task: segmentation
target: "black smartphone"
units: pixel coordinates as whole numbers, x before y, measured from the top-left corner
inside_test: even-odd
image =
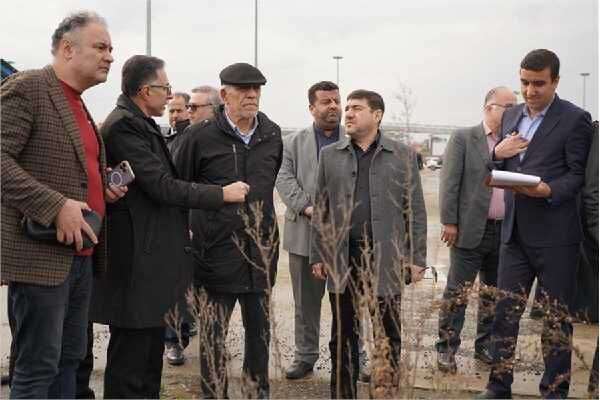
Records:
[[[134,181],[135,177],[134,173],[128,161],[124,160],[112,169],[108,174],[108,183],[117,186],[125,186],[129,184]]]

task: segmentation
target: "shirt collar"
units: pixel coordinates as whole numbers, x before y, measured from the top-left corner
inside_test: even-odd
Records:
[[[486,136],[488,136],[493,133],[491,129],[489,127],[485,122],[486,121],[483,121],[483,125],[484,131]]]
[[[315,132],[317,135],[329,138],[339,138],[340,125],[339,127],[339,125],[335,128],[330,136],[326,136],[323,130],[316,125],[316,123],[313,123],[313,127]]]
[[[539,117],[544,118],[548,110],[553,103],[556,97],[556,94],[554,94],[552,99],[550,103],[539,113],[537,117]],[[526,117],[531,118],[529,114],[529,111],[527,106],[525,103],[525,106],[523,108],[523,115]]]
[[[245,134],[241,132],[237,126],[235,124],[230,118],[228,114],[226,109],[225,108],[224,113],[227,121],[235,133],[245,136],[251,136],[254,132],[256,129],[258,125],[258,119],[256,115],[254,118],[254,122],[252,127],[249,132]]]

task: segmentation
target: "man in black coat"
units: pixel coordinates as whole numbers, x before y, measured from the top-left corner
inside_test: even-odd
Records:
[[[107,398],[159,398],[165,330],[164,316],[192,283],[192,258],[183,250],[189,243],[187,209],[192,208],[219,209],[227,203],[243,202],[249,188],[244,182],[235,182],[228,185],[191,183],[180,180],[158,126],[151,117],[161,116],[172,93],[162,59],[146,56],[134,56],[124,63],[122,74],[122,94],[117,101],[117,105],[103,125],[102,132],[106,142],[108,165],[114,166],[125,159],[129,162],[136,176],[123,200],[107,209],[108,229],[108,268],[106,274],[95,283],[91,313],[91,321],[110,325],[111,336],[109,341],[103,394]]]
[[[220,74],[222,86],[220,94],[225,104],[218,109],[214,120],[191,125],[177,160],[177,167],[184,179],[203,184],[224,185],[241,179],[251,186],[244,205],[228,205],[216,211],[191,210],[192,243],[196,260],[195,285],[205,289],[206,303],[201,305],[200,324],[199,328],[202,390],[205,397],[227,397],[227,382],[225,360],[225,341],[228,323],[236,301],[240,303],[245,332],[245,346],[244,375],[251,383],[253,392],[245,393],[250,397],[269,397],[268,367],[269,351],[269,303],[270,291],[274,283],[278,258],[278,234],[273,198],[274,185],[282,160],[283,147],[280,127],[258,111],[261,88],[267,81],[258,69],[246,63],[238,63],[227,67]],[[205,320],[204,310],[213,310],[213,314]]]

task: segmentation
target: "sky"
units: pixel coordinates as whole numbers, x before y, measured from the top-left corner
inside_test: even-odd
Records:
[[[464,126],[477,124],[481,119],[483,97],[490,88],[503,84],[519,91],[519,63],[526,53],[534,48],[549,48],[562,60],[558,96],[583,106],[583,72],[590,72],[586,85],[586,108],[594,119],[598,119],[598,0],[328,0],[258,0],[258,66],[268,80],[262,91],[260,109],[282,127],[302,127],[312,122],[308,109],[307,89],[319,80],[336,81],[336,63],[332,56],[341,56],[339,81],[342,98],[356,88],[375,90],[383,96],[386,104],[385,122],[394,122],[402,109],[395,97],[401,84],[411,88],[415,101],[411,122]],[[254,0],[152,0],[152,55],[165,59],[167,76],[176,91],[186,91],[203,84],[219,85],[218,73],[233,62],[254,62]],[[101,122],[113,108],[120,91],[121,68],[126,58],[146,52],[146,0],[79,0],[15,1],[2,8],[2,33],[0,37],[0,55],[20,69],[39,68],[51,62],[50,37],[61,20],[72,11],[94,10],[107,20],[115,57],[107,82],[86,91],[84,98],[95,119]]]

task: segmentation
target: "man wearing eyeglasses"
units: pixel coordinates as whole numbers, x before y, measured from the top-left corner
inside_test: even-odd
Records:
[[[190,245],[187,208],[200,208],[218,210],[226,204],[243,202],[249,189],[245,183],[233,181],[223,185],[191,183],[180,179],[158,126],[152,118],[161,116],[172,95],[164,62],[156,57],[137,55],[126,61],[122,71],[122,93],[115,108],[103,124],[102,133],[106,143],[108,165],[115,165],[124,160],[128,161],[136,175],[124,200],[106,210],[109,223],[108,266],[106,274],[95,282],[91,313],[92,321],[109,325],[111,334],[108,349],[103,395],[107,398],[158,398],[160,393],[165,333],[165,316],[189,288],[192,282],[191,256],[184,249]]]
[[[438,368],[443,372],[455,373],[457,368],[455,357],[461,342],[460,335],[464,322],[467,299],[466,291],[473,284],[478,274],[481,285],[496,287],[501,224],[504,216],[503,189],[486,187],[484,181],[489,173],[490,154],[498,140],[499,129],[504,110],[516,104],[516,96],[508,87],[497,87],[490,90],[485,97],[483,111],[483,122],[470,128],[457,130],[452,136],[447,146],[440,178],[440,215],[442,226],[441,238],[450,248],[450,268],[439,316],[439,339],[436,345],[438,354],[437,361]],[[475,358],[487,364],[491,363],[490,341],[493,318],[492,311],[494,298],[490,294],[488,288],[484,288],[479,295],[477,334],[475,341]]]
[[[200,123],[214,119],[215,115],[215,111],[222,103],[219,93],[216,88],[204,85],[192,89],[190,98],[186,105],[187,113],[189,117],[188,125]],[[169,148],[171,152],[173,160],[176,161],[186,137],[190,130],[186,128],[177,135],[169,144]]]
[[[208,120],[213,119],[215,115],[215,111],[222,102],[218,91],[216,88],[209,86],[200,86],[193,89],[190,100],[187,105],[187,109],[189,114],[191,123],[193,124]]]

